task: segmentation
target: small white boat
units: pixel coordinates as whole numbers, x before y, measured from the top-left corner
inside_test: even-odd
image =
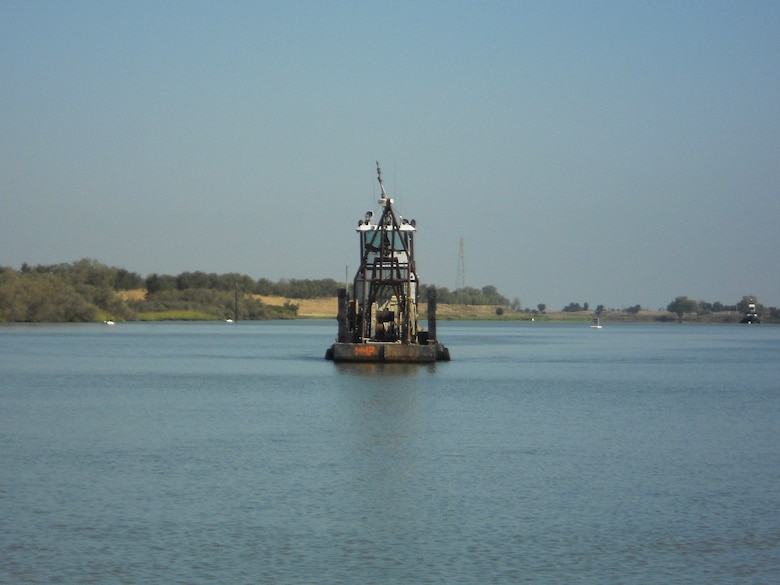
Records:
[[[596,329],[600,329],[602,328],[599,317],[594,317],[590,326],[592,328]]]
[[[105,320],[104,323],[106,325],[113,325],[116,323],[112,320]]]

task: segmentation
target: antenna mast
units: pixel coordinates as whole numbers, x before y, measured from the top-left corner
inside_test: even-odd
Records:
[[[379,161],[376,162],[377,166],[377,176],[378,180],[381,190],[381,198],[383,199],[387,199],[387,195],[384,186],[382,178],[382,172],[381,170]]]

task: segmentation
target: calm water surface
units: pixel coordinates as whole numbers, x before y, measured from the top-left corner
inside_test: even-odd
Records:
[[[450,348],[454,361],[427,366],[337,365],[322,358],[335,334],[335,322],[139,324],[60,326],[4,326],[0,332],[0,583],[704,583],[780,583],[780,327],[766,326],[605,325],[601,331],[574,324],[508,323],[439,323],[439,335]]]

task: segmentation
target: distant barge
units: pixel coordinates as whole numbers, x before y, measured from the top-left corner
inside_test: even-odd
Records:
[[[424,332],[418,323],[419,280],[414,261],[414,236],[416,232],[416,221],[404,219],[395,212],[392,199],[388,197],[383,184],[380,165],[377,161],[377,173],[382,195],[378,202],[382,213],[374,223],[374,212],[370,211],[358,222],[361,262],[353,281],[351,297],[345,288],[338,291],[338,333],[336,341],[326,352],[325,358],[337,362],[379,362],[424,363],[450,360],[449,350],[436,338],[436,288],[428,288],[427,311],[428,330]]]

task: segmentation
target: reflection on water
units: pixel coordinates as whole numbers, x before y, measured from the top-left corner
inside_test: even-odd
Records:
[[[367,376],[385,378],[401,378],[411,376],[417,376],[422,373],[426,373],[430,374],[436,372],[436,363],[417,364],[399,363],[341,362],[336,362],[334,365],[340,373],[362,376]]]

